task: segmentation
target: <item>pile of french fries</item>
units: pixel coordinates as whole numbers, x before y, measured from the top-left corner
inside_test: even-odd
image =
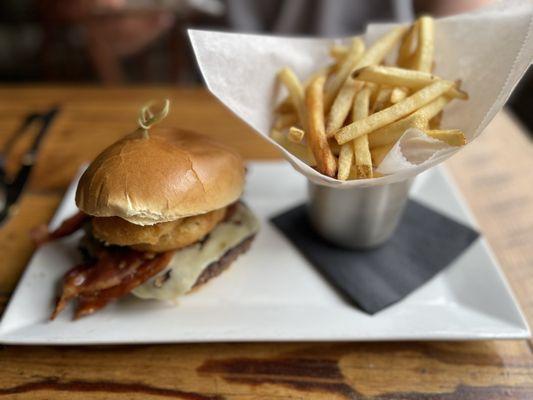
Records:
[[[278,78],[288,92],[288,97],[276,107],[271,137],[292,153],[323,174],[340,180],[373,178],[379,175],[375,170],[407,128],[418,128],[431,137],[445,142],[452,146],[460,146],[466,143],[465,134],[457,129],[441,130],[440,123],[444,107],[453,99],[468,100],[468,94],[461,90],[459,81],[449,81],[433,75],[435,33],[434,22],[431,17],[422,16],[409,27],[399,27],[392,30],[366,49],[363,41],[358,37],[353,38],[348,46],[335,45],[329,50],[334,63],[315,73],[303,84],[288,66],[278,72]],[[384,59],[398,46],[396,66],[384,66]]]

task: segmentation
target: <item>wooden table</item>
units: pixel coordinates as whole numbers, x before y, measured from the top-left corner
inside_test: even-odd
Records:
[[[42,399],[156,399],[171,398],[197,400],[218,399],[356,399],[365,398],[398,399],[533,399],[533,347],[531,341],[483,341],[476,342],[332,343],[199,344],[92,347],[28,347],[6,346],[0,348],[0,397]],[[168,123],[205,132],[226,141],[248,158],[278,158],[277,152],[202,90],[166,88],[123,88],[109,89],[66,87],[0,87],[0,145],[26,114],[59,103],[62,110],[43,144],[29,187],[21,201],[18,215],[0,229],[0,302],[5,305],[34,249],[27,235],[30,228],[51,218],[67,185],[80,164],[96,155],[102,148],[134,128],[139,106],[148,99],[169,96],[173,104]],[[492,246],[529,320],[533,322],[533,193],[533,149],[523,129],[504,111],[493,122],[482,137],[447,163]],[[13,165],[20,151],[14,150]]]

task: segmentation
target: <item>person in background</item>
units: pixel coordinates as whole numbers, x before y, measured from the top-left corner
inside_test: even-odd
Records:
[[[155,58],[171,59],[173,74],[156,71],[156,77],[166,76],[168,81],[183,81],[192,80],[188,70],[194,69],[184,29],[192,25],[241,32],[253,32],[291,35],[344,36],[363,31],[368,21],[408,21],[421,12],[438,16],[464,12],[487,4],[491,0],[437,0],[433,1],[409,0],[162,0],[2,0],[0,16],[17,16],[14,20],[7,17],[0,17],[0,45],[2,41],[2,21],[9,26],[18,21],[23,30],[39,20],[42,25],[42,32],[33,31],[33,41],[36,45],[34,61],[42,64],[41,71],[34,71],[34,78],[57,80],[67,77],[86,79],[92,75],[102,82],[111,84],[124,82],[128,75],[128,67],[148,66],[147,58],[134,58],[152,48]],[[25,45],[29,48],[19,49],[20,41],[6,40],[0,52],[0,65],[14,59],[25,51],[31,51],[31,39]],[[84,59],[88,59],[93,71],[88,70]],[[145,76],[136,80],[154,80]],[[163,46],[157,43],[166,41],[167,45]],[[20,63],[12,64],[15,68]]]

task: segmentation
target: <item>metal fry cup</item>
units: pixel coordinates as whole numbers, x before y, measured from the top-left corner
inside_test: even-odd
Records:
[[[397,227],[403,213],[413,179],[383,185],[357,188],[335,188],[319,185],[309,182],[308,187],[309,194],[308,211],[311,223],[317,233],[330,242],[339,246],[352,249],[366,249],[376,247],[387,241],[392,235]]]

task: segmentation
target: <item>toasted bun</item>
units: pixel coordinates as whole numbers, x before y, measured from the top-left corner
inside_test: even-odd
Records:
[[[209,212],[224,207],[237,200],[242,194],[245,170],[242,159],[237,153],[209,138],[192,132],[178,129],[151,129],[148,138],[139,131],[125,137],[100,153],[81,177],[76,194],[76,204],[84,212],[90,215],[102,217],[118,216],[136,225],[151,225]]]

